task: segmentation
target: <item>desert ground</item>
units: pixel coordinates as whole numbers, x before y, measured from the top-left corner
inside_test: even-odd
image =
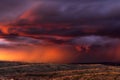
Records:
[[[120,66],[115,64],[116,65],[110,64],[52,64],[36,63],[27,63],[15,62],[11,62],[1,61],[0,64],[0,80],[120,80]]]

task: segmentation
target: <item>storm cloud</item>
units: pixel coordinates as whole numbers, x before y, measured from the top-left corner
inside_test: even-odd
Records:
[[[7,0],[1,0],[0,3],[0,18],[1,16],[0,21],[3,22],[9,22],[11,20],[15,19],[20,16],[20,15],[24,13],[24,11],[25,11],[30,8],[32,1],[33,0],[23,0],[25,1],[17,0],[9,0],[11,1]]]
[[[118,0],[115,1],[111,0],[101,1],[91,0],[93,1],[85,0],[86,1],[79,0],[75,0],[74,4],[72,1],[72,0],[68,2],[67,0],[63,1],[56,0],[58,1],[53,0],[49,1],[48,0],[42,1],[37,0],[38,2],[36,5],[31,8],[27,10],[15,21],[8,26],[12,26],[14,27],[10,28],[9,33],[16,33],[18,34],[23,33],[29,35],[50,35],[69,36],[77,36],[96,35],[113,37],[119,37],[119,20],[119,5],[120,1]]]
[[[38,48],[37,53],[38,55],[39,51],[39,47],[40,48],[46,47],[51,46],[59,48],[59,50],[55,52],[53,52],[57,54],[56,56],[60,55],[59,51],[67,51],[61,54],[64,56],[64,59],[67,58],[67,62],[82,62],[80,63],[89,62],[120,62],[119,58],[120,38],[120,6],[120,1],[118,0],[112,1],[114,0],[68,0],[23,0],[25,1],[17,0],[12,0],[10,1],[6,0],[2,0],[0,4],[0,34],[0,38],[1,38],[7,41],[12,44],[0,44],[1,45],[5,45],[4,49],[5,48],[8,48],[13,47],[12,50],[15,47],[24,48],[28,47],[31,49],[33,46],[35,51],[37,50],[34,48]],[[49,52],[45,55],[50,56]],[[18,46],[22,44],[22,47]],[[59,60],[58,60],[58,62],[63,62]],[[53,50],[52,47],[51,50]],[[59,54],[56,53],[58,52]]]

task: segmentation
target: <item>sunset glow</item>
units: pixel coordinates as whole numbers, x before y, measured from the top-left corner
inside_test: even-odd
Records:
[[[61,50],[60,48],[52,47],[44,47],[41,49],[33,49],[31,52],[27,51],[23,51],[17,50],[19,51],[13,50],[0,50],[0,60],[5,61],[3,60],[8,61],[17,61],[28,62],[35,63],[33,62],[38,63],[65,63],[70,62],[70,60],[72,56],[69,55],[70,52],[68,51]]]

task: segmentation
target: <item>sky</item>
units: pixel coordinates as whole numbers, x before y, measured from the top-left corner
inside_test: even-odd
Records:
[[[120,0],[1,0],[0,5],[0,60],[11,61],[33,62],[44,63],[90,63],[111,62],[120,62],[120,7]]]

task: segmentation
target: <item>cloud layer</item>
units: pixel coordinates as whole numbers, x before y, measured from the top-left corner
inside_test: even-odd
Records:
[[[71,1],[65,0],[23,0],[25,1],[17,0],[12,0],[10,1],[6,0],[2,0],[0,7],[1,12],[0,15],[0,35],[1,39],[3,39],[9,42],[11,44],[6,44],[6,42],[2,44],[0,44],[2,49],[3,48],[10,48],[12,51],[12,47],[18,49],[22,50],[21,49],[25,51],[29,49],[33,48],[33,50],[37,52],[37,55],[40,54],[38,58],[36,58],[37,60],[33,60],[33,61],[40,62],[49,62],[45,59],[49,57],[48,61],[55,62],[53,61],[57,58],[51,58],[53,57],[49,55],[54,55],[57,54],[56,57],[60,57],[59,58],[58,62],[62,63],[62,57],[59,56],[64,56],[64,59],[68,59],[65,61],[71,63],[78,62],[82,62],[80,63],[89,62],[119,62],[119,55],[120,35],[119,37],[120,31],[120,19],[119,21],[120,15],[120,1],[118,0],[115,1],[111,0],[79,0],[69,0]],[[40,53],[39,48],[44,48],[49,46],[51,46],[59,48],[60,49],[55,49],[58,51],[53,51],[54,54],[50,54],[49,50],[47,47],[48,52],[44,53],[44,57],[42,58],[41,51]],[[38,60],[39,59],[40,56],[42,59]]]

